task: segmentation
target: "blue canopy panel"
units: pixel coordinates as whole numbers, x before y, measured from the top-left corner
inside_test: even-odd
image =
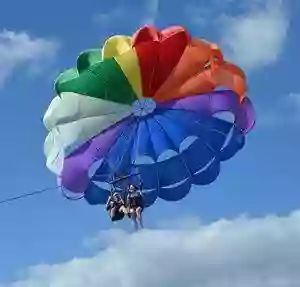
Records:
[[[97,185],[93,182],[91,181],[85,193],[84,197],[89,204],[92,205],[103,204],[101,205],[106,204],[107,201],[110,194],[110,191],[107,189],[105,189]]]
[[[123,191],[129,183],[137,184],[137,177],[142,184],[142,188],[145,198],[146,206],[153,204],[158,197],[168,201],[176,201],[185,197],[190,190],[192,184],[199,185],[211,184],[218,176],[220,172],[220,162],[231,158],[243,147],[245,140],[243,133],[236,128],[233,123],[210,116],[202,116],[192,111],[165,109],[157,109],[154,113],[138,119],[125,129],[104,157],[102,162],[91,177],[91,184],[85,192],[85,198],[91,204],[104,204],[110,192],[94,183],[101,182],[109,182],[113,179],[131,174],[138,174],[138,176],[132,176],[128,180],[116,185]],[[195,139],[188,147],[182,148],[183,140],[195,135]],[[139,163],[138,158],[144,156],[149,157],[153,163]],[[161,157],[167,151],[174,151],[169,156]]]

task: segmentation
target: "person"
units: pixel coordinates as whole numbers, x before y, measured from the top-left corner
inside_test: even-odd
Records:
[[[126,203],[128,210],[128,216],[133,220],[134,224],[136,230],[138,230],[138,224],[139,222],[140,228],[143,228],[143,224],[142,213],[144,207],[143,196],[141,192],[134,185],[130,184],[128,189],[128,193]]]
[[[125,206],[124,201],[121,196],[118,192],[114,192],[108,199],[106,205],[106,209],[109,213],[110,217],[112,221],[116,221],[120,220],[124,218],[124,216],[128,214],[127,209]]]

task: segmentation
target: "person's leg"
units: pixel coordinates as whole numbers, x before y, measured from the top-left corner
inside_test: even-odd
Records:
[[[135,210],[134,208],[130,208],[129,210],[130,214],[130,217],[134,223],[135,230],[138,230],[138,224]]]
[[[109,211],[109,215],[112,220],[115,216],[116,212],[116,208],[114,207],[112,207]]]
[[[120,213],[121,212],[125,214],[123,215],[128,215],[128,211],[126,207],[123,205],[119,208]]]
[[[136,210],[136,216],[139,222],[141,228],[143,228],[143,222],[142,213],[142,209],[141,207],[137,207]]]

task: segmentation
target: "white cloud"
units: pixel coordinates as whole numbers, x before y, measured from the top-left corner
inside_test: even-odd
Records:
[[[283,51],[286,42],[289,25],[289,15],[286,8],[286,1],[280,0],[249,0],[245,1],[233,0],[213,0],[208,4],[203,5],[197,4],[188,4],[185,9],[186,14],[190,22],[201,30],[206,29],[210,32],[210,37],[215,38],[216,32],[219,37],[218,43],[224,50],[226,58],[249,70],[263,67],[272,64],[277,61]]]
[[[112,229],[108,230],[104,230],[100,231],[97,235],[90,237],[85,238],[83,242],[84,246],[88,248],[89,249],[94,249],[105,248],[110,245],[118,242],[128,235],[129,234],[125,231],[121,229]]]
[[[40,38],[33,38],[25,32],[17,32],[5,30],[0,35],[0,86],[2,86],[15,70],[22,65],[26,65],[26,67],[30,69],[28,71],[32,73],[37,73],[42,67],[45,63],[49,63],[53,59],[56,54],[59,47],[58,43],[54,41],[49,40]]]
[[[288,100],[288,104],[292,107],[297,111],[300,112],[300,93],[291,93],[290,95],[289,93]]]
[[[280,98],[280,100],[276,101],[274,105],[268,108],[264,108],[258,113],[259,121],[257,122],[258,126],[265,127],[272,127],[287,126],[299,125],[300,121],[300,93],[290,93],[288,96]]]
[[[247,9],[247,12],[241,15],[235,17],[225,16],[221,22],[222,41],[226,47],[227,53],[230,59],[242,66],[250,69],[263,67],[277,61],[283,50],[286,41],[289,22],[288,15],[286,12],[284,2],[281,0],[270,0],[266,1],[259,1],[251,2],[253,6]]]
[[[212,14],[213,11],[210,6],[206,7],[200,7],[197,5],[191,4],[189,4],[185,6],[184,11],[186,14],[190,22],[198,28],[200,29],[204,27],[209,24],[209,20],[210,16],[211,18],[213,17]]]
[[[235,3],[234,4],[235,0],[213,0],[207,1],[202,4],[197,1],[188,1],[184,7],[184,11],[189,21],[198,28],[201,34],[201,30],[205,27],[209,29],[210,33],[212,33],[212,27],[219,29],[218,20],[221,14],[225,12],[225,11],[230,12],[230,8],[232,9],[233,4],[236,8],[241,2]]]
[[[222,220],[209,225],[200,225],[194,229],[148,230],[133,234],[118,231],[110,233],[109,237],[113,239],[110,245],[91,258],[81,259],[75,259],[66,263],[54,265],[43,265],[34,267],[29,270],[27,279],[2,285],[2,287],[77,287],[94,286],[145,287],[151,286],[164,287],[168,286],[183,287],[300,287],[300,210],[286,217],[269,216],[259,219],[251,219],[243,217],[233,220]],[[120,238],[115,240],[116,233]]]

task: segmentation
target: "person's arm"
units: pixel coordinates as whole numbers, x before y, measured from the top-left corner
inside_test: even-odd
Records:
[[[106,204],[106,208],[107,208],[111,200],[111,196],[109,196]]]

